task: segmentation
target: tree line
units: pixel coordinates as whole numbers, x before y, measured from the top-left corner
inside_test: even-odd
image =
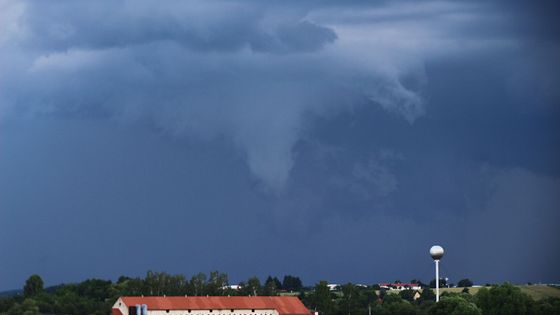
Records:
[[[560,298],[549,298],[536,301],[516,287],[510,284],[504,284],[481,289],[475,294],[471,295],[467,287],[473,284],[470,280],[461,282],[466,288],[460,293],[443,293],[440,302],[436,304],[434,291],[427,285],[421,291],[403,290],[397,293],[381,289],[378,285],[367,286],[348,283],[333,290],[325,280],[306,288],[297,276],[287,275],[281,279],[271,276],[267,277],[262,283],[258,277],[252,277],[240,283],[238,287],[230,287],[227,274],[215,271],[208,274],[200,273],[188,278],[183,275],[149,271],[145,277],[133,277],[121,276],[115,283],[109,280],[89,279],[79,283],[54,286],[45,288],[41,276],[33,275],[25,282],[22,294],[16,296],[0,298],[0,314],[13,315],[34,315],[43,313],[54,314],[80,314],[107,315],[118,297],[128,295],[160,296],[165,295],[213,296],[297,295],[309,309],[323,315],[340,315],[433,314],[437,315],[442,314],[560,314]]]

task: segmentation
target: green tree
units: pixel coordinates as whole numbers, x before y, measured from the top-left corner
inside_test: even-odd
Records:
[[[446,280],[441,278],[439,280],[439,287],[442,288],[446,286],[447,284]],[[429,287],[431,288],[435,288],[436,286],[436,280],[434,279],[433,278],[430,282]]]
[[[348,315],[353,315],[358,314],[361,308],[360,301],[360,292],[356,286],[351,283],[349,283],[342,286],[342,295],[341,300],[339,306],[339,310],[341,314]]]
[[[266,279],[264,288],[263,295],[268,296],[275,296],[279,294],[277,292],[278,290],[277,282],[271,276],[267,276],[269,277]]]
[[[481,315],[482,313],[480,309],[473,303],[469,302],[461,297],[457,295],[454,296],[442,297],[440,301],[436,303],[430,308],[428,310],[428,315]]]
[[[210,272],[210,276],[207,285],[207,290],[206,294],[211,295],[223,295],[225,291],[225,289],[229,284],[228,280],[228,276],[226,273],[222,273],[218,271],[212,271],[214,272]]]
[[[188,294],[191,295],[197,296],[201,296],[205,294],[206,286],[206,275],[203,273],[199,273],[193,276],[192,276],[190,281],[188,285]]]
[[[403,303],[396,303],[385,305],[383,305],[383,307],[387,312],[387,314],[396,315],[417,315],[417,311],[414,305],[406,301],[401,302]]]
[[[76,292],[79,296],[83,296],[98,301],[103,301],[110,297],[111,291],[112,282],[107,280],[95,279],[88,279],[76,285]]]
[[[492,289],[483,288],[478,291],[476,295],[477,304],[482,310],[485,315],[499,315],[504,314],[515,315],[530,314],[533,303],[531,297],[524,293],[519,288],[507,283],[502,285],[490,288]]]
[[[404,300],[397,294],[388,293],[384,297],[382,307],[382,314],[386,314],[409,315],[416,315],[417,313],[416,308],[409,302]]]
[[[532,313],[536,315],[560,315],[560,298],[548,297],[550,298],[545,298],[540,300],[533,305]]]
[[[302,287],[303,287],[302,282],[299,277],[289,275],[285,275],[283,279],[282,285],[282,289],[292,292],[295,291],[301,291]]]
[[[467,279],[462,279],[458,282],[457,286],[460,287],[471,287],[473,286],[473,282],[470,279],[466,278]]]
[[[117,283],[121,284],[119,283],[124,283],[126,281],[131,279],[131,278],[127,276],[122,275],[118,277]]]
[[[14,298],[0,298],[0,314],[7,312],[11,307],[16,304],[16,299]]]
[[[314,288],[313,294],[312,292],[310,299],[312,308],[318,311],[320,315],[333,315],[335,310],[335,306],[328,285],[327,281],[320,281]]]
[[[384,305],[394,303],[401,303],[405,301],[397,294],[389,293],[388,293],[383,297],[383,303]]]
[[[420,295],[419,302],[423,303],[429,301],[435,301],[436,296],[435,295],[434,291],[432,289],[425,287],[427,288],[422,289],[422,291]]]
[[[274,281],[275,285],[278,290],[283,290],[282,284],[280,280],[275,276],[272,280]]]
[[[7,315],[38,315],[39,313],[39,309],[36,302],[33,299],[27,298],[20,304],[21,303],[16,303],[7,313]]]
[[[240,292],[243,295],[248,295],[255,296],[262,295],[262,289],[260,281],[256,276],[249,278],[246,283],[242,283],[242,286]]]
[[[415,301],[414,300],[414,296],[416,292],[417,291],[415,291],[411,289],[405,289],[407,290],[402,290],[399,292],[399,296],[404,300],[411,302]]]
[[[23,289],[25,298],[26,297],[32,297],[42,292],[43,292],[43,282],[42,278],[38,275],[34,274],[27,279]]]
[[[359,298],[360,300],[360,306],[365,310],[366,310],[371,307],[373,308],[377,303],[379,299],[379,298],[374,289],[370,288],[365,288],[367,289],[363,289],[359,290],[360,294]]]

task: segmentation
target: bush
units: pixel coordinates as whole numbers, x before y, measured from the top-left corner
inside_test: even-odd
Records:
[[[538,315],[560,315],[560,299],[558,298],[554,298],[550,297],[545,299],[540,300],[534,304],[532,311],[533,314]]]
[[[420,303],[424,303],[430,301],[435,301],[435,294],[433,290],[429,288],[424,288],[421,293],[419,300]]]
[[[414,296],[416,292],[416,291],[410,289],[406,289],[399,292],[399,296],[403,299],[407,301],[412,302],[414,301]]]
[[[476,295],[477,305],[481,308],[485,315],[515,315],[530,314],[533,305],[533,301],[531,297],[524,293],[517,287],[510,284],[502,284],[504,285],[497,286],[490,289],[482,288]]]
[[[19,303],[14,304],[12,308],[7,312],[7,315],[38,315],[39,313],[39,309],[35,301],[29,298],[27,298],[21,304]]]
[[[428,314],[433,315],[481,315],[482,312],[475,304],[468,301],[458,295],[443,297],[439,302],[434,304],[429,310],[428,308]]]

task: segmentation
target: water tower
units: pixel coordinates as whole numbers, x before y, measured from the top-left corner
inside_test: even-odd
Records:
[[[436,294],[436,302],[440,301],[439,300],[439,260],[443,257],[444,251],[444,250],[440,245],[435,245],[431,247],[429,252],[435,263]]]

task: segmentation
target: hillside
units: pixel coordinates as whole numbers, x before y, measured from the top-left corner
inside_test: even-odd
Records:
[[[546,285],[517,285],[523,292],[531,296],[533,299],[538,300],[549,297],[553,297],[560,298],[560,288],[550,286]],[[447,292],[453,292],[460,293],[464,288],[442,288],[440,293]],[[476,294],[481,287],[472,287],[468,289],[470,294]]]

